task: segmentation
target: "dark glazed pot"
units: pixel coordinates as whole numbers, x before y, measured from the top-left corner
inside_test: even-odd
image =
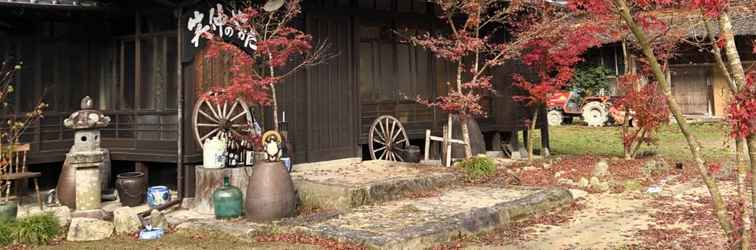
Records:
[[[58,181],[56,194],[58,199],[61,204],[70,208],[71,209],[75,209],[75,199],[76,195],[75,190],[75,170],[71,164],[67,160],[63,165]]]
[[[296,196],[294,186],[290,176],[281,162],[258,161],[254,167],[254,171],[249,178],[249,183],[247,187],[246,208],[246,218],[259,222],[266,222],[281,218],[290,217],[295,214],[296,204]]]
[[[117,175],[116,186],[120,200],[121,204],[125,206],[133,207],[138,206],[144,203],[147,186],[146,179],[144,173],[140,172],[125,172]]]
[[[419,146],[414,145],[410,145],[406,150],[405,155],[405,159],[407,162],[416,163],[420,162],[422,156],[421,155],[421,151]]]

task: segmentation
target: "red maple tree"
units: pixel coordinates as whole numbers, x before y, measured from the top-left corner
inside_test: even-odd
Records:
[[[712,197],[713,213],[733,247],[750,249],[751,223],[751,212],[743,205],[731,212],[738,218],[732,219],[716,180],[710,172],[706,162],[701,155],[701,144],[691,130],[678,102],[672,94],[671,85],[667,77],[667,60],[674,56],[676,46],[688,37],[689,31],[675,26],[673,17],[683,15],[687,18],[700,15],[707,30],[713,56],[719,67],[726,75],[734,93],[740,92],[741,86],[746,86],[745,75],[735,44],[729,13],[730,1],[726,0],[570,0],[567,5],[577,15],[589,20],[613,20],[615,24],[611,27],[621,34],[628,34],[622,38],[641,59],[641,75],[651,81],[657,83],[669,110],[686,140],[698,172]],[[740,111],[729,115],[736,120],[734,127],[741,132],[750,130],[743,123],[747,113],[747,103],[741,102],[731,107],[731,111]],[[738,162],[738,197],[741,203],[747,201],[745,183],[746,167]],[[720,32],[716,33],[709,26],[709,21],[719,24]],[[743,144],[741,140],[737,145],[736,161],[742,158],[740,149]],[[756,136],[749,134],[749,145],[756,147]],[[749,146],[752,155],[756,156],[756,150]],[[726,66],[722,54],[726,55],[727,61]],[[756,166],[755,162],[751,161],[752,166]],[[740,97],[748,97],[747,93]]]
[[[601,44],[601,40],[593,34],[605,31],[600,23],[588,23],[582,24],[577,27],[571,25],[565,20],[569,15],[561,9],[554,9],[545,3],[533,6],[539,10],[533,14],[531,9],[520,21],[532,22],[538,26],[530,26],[518,25],[516,29],[521,30],[535,30],[539,32],[538,37],[530,39],[524,44],[520,54],[521,61],[536,73],[534,79],[530,79],[518,74],[513,75],[514,85],[524,90],[527,94],[513,96],[514,100],[523,103],[531,109],[532,115],[528,122],[528,126],[530,131],[527,148],[529,159],[533,160],[533,136],[540,111],[551,97],[567,88],[573,76],[575,66],[583,60],[582,55],[589,49]],[[523,33],[529,35],[531,31]]]
[[[250,54],[243,50],[237,45],[224,39],[214,29],[209,29],[202,33],[203,38],[209,39],[207,57],[216,57],[222,54],[230,55],[232,59],[230,71],[232,76],[231,81],[228,85],[213,88],[214,92],[223,94],[210,96],[215,100],[244,98],[253,103],[272,107],[275,130],[278,130],[278,100],[275,87],[288,77],[305,68],[321,64],[332,57],[328,52],[328,43],[324,42],[314,46],[312,37],[296,27],[293,22],[301,12],[300,0],[288,0],[280,6],[271,7],[271,2],[265,5],[249,3],[243,8],[239,10],[231,10],[231,17],[219,6],[212,27],[231,28],[237,32],[250,36],[254,36],[254,52]]]

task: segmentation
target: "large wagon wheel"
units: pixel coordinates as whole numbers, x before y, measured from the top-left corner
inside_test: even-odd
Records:
[[[255,121],[253,116],[249,109],[248,105],[241,99],[237,99],[233,102],[225,101],[221,103],[217,103],[203,96],[195,104],[193,112],[193,123],[195,139],[201,147],[204,147],[204,141],[220,134],[229,133],[239,136],[247,133],[252,129],[252,125]]]
[[[371,125],[369,133],[369,147],[371,158],[374,160],[405,161],[401,153],[410,146],[409,139],[404,128],[399,120],[392,116],[385,115],[377,118]]]

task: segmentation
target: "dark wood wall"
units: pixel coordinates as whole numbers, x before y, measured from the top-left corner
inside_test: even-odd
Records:
[[[176,24],[162,23],[166,19],[142,14],[143,18],[137,19],[132,15],[116,15],[105,13],[62,12],[53,10],[20,12],[3,9],[0,18],[7,26],[0,29],[0,56],[4,59],[23,60],[24,67],[14,83],[17,89],[13,105],[15,112],[28,111],[40,100],[50,104],[45,117],[30,128],[22,140],[32,143],[31,163],[61,162],[73,141],[73,130],[63,127],[63,120],[78,109],[81,98],[88,95],[94,99],[97,107],[111,117],[111,126],[102,129],[103,147],[111,148],[113,160],[175,162],[176,148],[176,58],[176,34],[170,31]]]

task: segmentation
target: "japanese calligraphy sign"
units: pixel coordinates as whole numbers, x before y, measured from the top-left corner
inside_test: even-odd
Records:
[[[194,11],[192,16],[189,17],[187,24],[187,29],[193,32],[190,42],[197,48],[200,44],[200,39],[208,39],[203,34],[210,34],[232,44],[237,46],[248,54],[252,54],[257,48],[257,35],[254,31],[241,29],[239,24],[235,21],[241,13],[237,11],[231,11],[231,16],[227,15],[222,5],[218,3],[215,8],[210,8],[207,17],[199,11]]]

